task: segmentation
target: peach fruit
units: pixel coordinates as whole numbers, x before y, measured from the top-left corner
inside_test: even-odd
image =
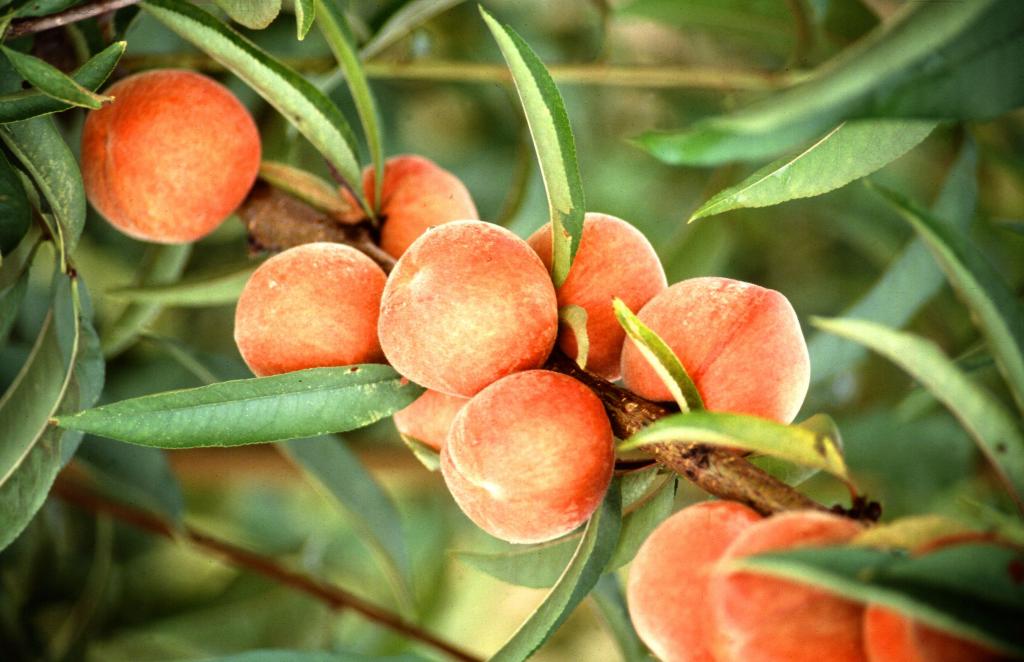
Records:
[[[514,543],[537,543],[557,538],[584,523],[600,504],[612,476],[614,455],[612,431],[602,403],[589,389],[569,376],[544,370],[532,370],[507,376],[487,387],[469,401],[455,419],[441,453],[441,466],[446,485],[463,512],[481,528],[497,538]]]
[[[762,518],[758,513],[737,502],[716,501],[701,503],[687,507],[661,523],[641,546],[630,568],[627,592],[630,615],[638,635],[659,659],[683,662],[714,662],[713,639],[714,622],[708,591],[711,570],[730,544],[747,528]]]
[[[766,518],[744,530],[728,548],[711,580],[709,593],[714,612],[717,655],[724,662],[863,662],[862,620],[864,607],[818,588],[753,572],[728,569],[728,560],[765,552],[815,546],[826,546],[846,543],[861,531],[861,526],[853,520],[830,514],[812,511],[795,511]]]
[[[620,359],[625,333],[615,317],[611,300],[618,296],[632,311],[637,311],[653,297],[666,288],[666,277],[656,253],[646,237],[630,224],[614,216],[589,212],[585,217],[581,242],[567,278],[557,292],[559,306],[576,305],[586,309],[589,347],[587,369],[609,380],[617,380],[620,375]],[[551,224],[545,224],[530,237],[528,241],[550,270],[552,257]],[[571,357],[576,358],[577,349],[575,335],[568,328],[559,334],[558,345]]]
[[[448,395],[437,391],[427,390],[411,404],[393,415],[393,420],[401,436],[420,442],[440,452],[453,420],[468,400],[461,397]]]
[[[82,132],[82,172],[88,200],[113,226],[133,238],[160,243],[188,243],[209,234],[240,205],[252,186],[259,169],[261,149],[257,128],[248,111],[228,89],[204,75],[182,70],[155,70],[130,76],[109,87],[105,93],[116,97],[113,103],[89,113]]]
[[[808,350],[793,307],[781,293],[755,285],[721,277],[702,277],[679,282],[652,298],[640,311],[638,317],[670,346],[691,377],[709,410],[749,414],[789,423],[794,419],[808,390],[810,375]],[[671,401],[672,395],[632,342],[627,341],[622,352],[622,375],[626,387],[638,395],[655,401]]]
[[[863,633],[868,662],[995,662],[1006,657],[975,644],[917,622],[894,611],[875,605],[869,605],[865,613]]]
[[[477,210],[469,192],[457,177],[428,159],[414,155],[402,155],[388,159],[385,164],[381,194],[380,210],[384,220],[381,228],[380,245],[383,250],[396,258],[401,256],[415,240],[431,227],[457,220],[475,220],[479,218]],[[367,200],[374,199],[375,173],[372,167],[365,169],[363,177],[364,194]]]
[[[267,260],[254,272],[245,286],[237,304],[234,335],[240,354],[255,375],[264,376],[309,368],[347,365],[382,361],[383,356],[376,335],[378,308],[386,277],[382,269],[368,257],[351,247],[334,243],[318,242],[293,247]]]
[[[379,337],[386,358],[401,374],[424,387],[469,398],[499,378],[515,372],[540,367],[551,352],[558,330],[557,303],[553,285],[540,259],[523,240],[502,227],[478,221],[459,221],[438,226],[419,238],[399,260],[388,278],[381,303]]]

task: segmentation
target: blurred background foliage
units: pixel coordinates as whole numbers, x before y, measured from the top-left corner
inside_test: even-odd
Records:
[[[652,240],[672,281],[711,273],[756,282],[787,294],[813,339],[809,316],[839,314],[870,288],[912,237],[910,227],[860,181],[826,195],[763,209],[738,210],[687,225],[686,219],[709,196],[749,175],[756,163],[702,168],[665,165],[629,142],[642,131],[684,127],[770,93],[860,39],[901,3],[896,0],[488,0],[487,9],[520,32],[554,72],[572,120],[589,210],[611,213],[632,222]],[[335,614],[313,600],[196,552],[50,500],[17,542],[0,554],[0,650],[4,659],[162,660],[203,658],[255,648],[326,648],[383,656],[407,650],[408,643],[350,612]],[[500,221],[524,237],[547,220],[545,196],[518,102],[500,74],[504,66],[473,2],[454,5],[370,59],[367,68],[382,114],[386,154],[423,153],[464,180],[486,220]],[[106,476],[105,485],[122,499],[163,512],[184,512],[187,522],[254,550],[275,556],[390,608],[399,607],[353,516],[341,511],[270,446],[167,452],[132,447],[125,457],[113,442],[88,437],[72,470]],[[964,430],[897,367],[867,354],[854,368],[815,382],[803,415],[825,410],[839,421],[852,474],[869,495],[885,504],[885,519],[930,511],[971,518],[979,504],[999,504],[998,490]],[[468,523],[448,496],[439,475],[427,472],[403,446],[389,420],[344,438],[399,505],[423,626],[482,655],[496,649],[539,602],[543,593],[502,583],[452,558],[451,550],[500,548]],[[970,236],[1019,294],[1024,275],[1024,115],[1018,111],[993,121],[941,126],[919,146],[873,176],[874,180],[931,205],[961,148],[976,145],[978,198]],[[152,320],[141,340],[109,358],[103,402],[202,383],[205,379],[249,376],[232,342],[233,305],[168,307]],[[322,158],[256,95],[142,12],[127,31],[128,48],[117,75],[152,66],[200,67],[221,78],[248,104],[262,129],[265,158],[286,161],[326,176]],[[93,297],[101,336],[116,326],[127,305],[111,291],[131,285],[147,247],[117,233],[92,211],[75,260]],[[315,29],[299,43],[291,16],[283,15],[263,31],[241,31],[327,89],[355,127],[359,122],[347,90],[332,73],[331,53]],[[965,310],[946,284],[907,324],[955,357],[976,349],[980,339]],[[617,645],[589,599],[538,654],[537,660],[616,659]],[[26,356],[45,315],[48,265],[36,264],[20,314],[0,355],[0,383],[8,384]],[[195,246],[185,268],[185,277],[238,269],[248,261],[244,227],[235,219]],[[351,2],[350,15],[358,38],[371,37],[403,2]],[[987,355],[969,357],[973,376],[1011,403]],[[821,476],[806,485],[812,495],[828,503],[843,499],[841,484]],[[57,116],[70,146],[76,150],[84,113],[75,110]],[[705,497],[681,485],[679,504]],[[74,33],[46,33],[55,50]],[[74,30],[88,40],[97,26],[87,21]],[[655,70],[668,82],[651,85]]]

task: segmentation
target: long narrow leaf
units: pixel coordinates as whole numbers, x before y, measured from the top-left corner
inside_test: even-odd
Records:
[[[64,103],[75,106],[98,109],[106,102],[112,101],[112,97],[98,94],[84,87],[69,76],[40,58],[5,47],[0,45],[0,49],[18,73],[27,81],[43,93]]]

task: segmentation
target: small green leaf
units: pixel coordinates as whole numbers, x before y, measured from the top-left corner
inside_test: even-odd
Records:
[[[964,236],[896,192],[879,186],[873,187],[908,221],[928,247],[951,284],[971,311],[994,359],[1005,377],[1020,409],[1024,413],[1024,308],[1005,280],[976,247]]]
[[[11,165],[3,152],[0,152],[0,255],[5,256],[16,246],[28,230],[31,220],[31,208],[19,175]]]
[[[249,85],[303,134],[351,186],[354,194],[363,206],[368,209],[361,193],[361,177],[354,137],[343,114],[324,94],[300,75],[277,60],[250,41],[205,11],[183,0],[145,0],[142,7],[180,36],[205,52]]]
[[[619,451],[626,451],[657,443],[694,443],[735,448],[756,452],[826,471],[848,482],[848,474],[839,440],[821,431],[798,426],[789,426],[758,417],[732,413],[699,411],[668,416],[653,423],[619,445]]]
[[[777,479],[791,486],[798,486],[818,473],[818,468],[795,463],[768,455],[760,455],[749,458],[751,462]],[[834,420],[826,414],[815,414],[796,425],[820,435],[824,435],[834,440],[842,452],[842,441],[839,429]]]
[[[1024,493],[1024,436],[1011,414],[990,394],[968,377],[932,342],[912,334],[899,332],[871,322],[851,319],[814,319],[813,324],[820,329],[862,344],[891,360],[920,382],[941,402],[949,409],[976,441],[980,449],[1003,479],[1019,507],[1024,508],[1021,498]]]
[[[106,292],[110,296],[139,304],[196,307],[226,305],[235,303],[256,267],[248,263],[243,266],[228,264],[205,273],[198,273],[165,285],[153,285],[116,289]]]
[[[297,39],[301,41],[305,38],[314,23],[315,17],[315,4],[314,0],[295,0],[294,4],[294,8],[296,19]]]
[[[602,504],[589,520],[574,555],[559,579],[543,602],[501,649],[489,659],[493,662],[519,662],[531,656],[565,620],[597,583],[614,550],[619,533],[621,518],[621,496],[618,480],[613,480]]]
[[[430,446],[416,439],[400,433],[401,439],[421,464],[431,472],[437,472],[440,468],[440,454]]]
[[[698,208],[689,219],[690,221],[740,208],[766,207],[795,199],[817,196],[839,188],[874,172],[903,155],[924,140],[936,126],[936,122],[921,120],[863,120],[844,122],[797,155],[778,160],[760,169],[743,181],[718,193]]]
[[[508,65],[521,101],[536,151],[547,196],[552,234],[552,277],[556,287],[562,285],[567,277],[582,237],[585,208],[584,196],[572,131],[562,98],[550,75],[541,61],[520,36],[508,27],[504,27],[481,7],[480,11],[495,39]]]
[[[407,613],[414,612],[411,570],[399,513],[385,492],[346,444],[334,438],[298,439],[277,444],[278,449],[310,477],[318,489],[344,510],[348,519],[360,533],[360,539],[371,547],[383,567],[397,598]]]
[[[337,215],[345,215],[352,211],[350,204],[341,197],[336,186],[311,173],[280,162],[272,161],[263,161],[260,166],[259,177],[275,187],[319,209]]]
[[[413,0],[405,3],[383,23],[374,36],[361,48],[360,55],[363,60],[368,60],[375,57],[428,20],[454,6],[459,4],[464,0]]]
[[[592,595],[621,652],[625,662],[654,662],[652,658],[633,627],[625,598],[617,577],[613,574],[605,574],[600,579],[594,589]]]
[[[587,321],[588,317],[586,309],[577,305],[570,304],[560,307],[558,313],[559,321],[570,329],[575,338],[577,350],[575,360],[581,369],[586,369],[589,347],[589,339],[587,329]]]
[[[215,4],[223,10],[231,19],[247,28],[254,30],[261,30],[269,26],[281,11],[281,0],[214,0]]]
[[[180,523],[184,510],[184,500],[180,485],[169,464],[163,450],[129,444],[97,437],[88,437],[80,447],[75,456],[98,481],[98,486],[118,500],[160,515],[175,523]]]
[[[613,306],[616,317],[630,339],[669,390],[681,411],[700,410],[704,408],[701,396],[695,385],[683,366],[669,346],[637,317],[622,300],[616,297],[613,301]]]
[[[57,423],[63,427],[142,445],[166,448],[226,446],[277,441],[347,431],[371,424],[410,404],[422,392],[422,388],[404,381],[391,367],[367,364],[355,366],[310,369],[267,377],[229,381],[197,388],[166,392],[122,401],[58,418]]]
[[[1015,655],[1024,654],[1024,630],[1020,626],[1020,614],[1024,612],[1024,594],[1014,569],[1022,563],[1021,551],[1007,547],[979,544],[953,546],[919,556],[862,548],[838,547],[819,549],[803,549],[746,557],[731,562],[734,567],[813,585],[855,601],[876,604],[893,609],[925,624]]]
[[[370,205],[373,210],[379,209],[381,192],[383,184],[384,162],[383,149],[379,115],[375,101],[356,49],[355,41],[344,15],[336,6],[333,0],[315,0],[317,24],[344,74],[363,128],[375,174],[375,188]]]
[[[915,550],[921,546],[946,537],[959,535],[975,530],[958,521],[941,515],[930,514],[903,518],[871,527],[859,534],[851,541],[850,545],[882,549],[896,549]]]
[[[98,109],[106,102],[112,101],[113,97],[97,94],[87,89],[70,77],[43,60],[28,54],[22,53],[4,46],[0,46],[4,54],[18,73],[41,92],[62,102],[75,106]]]

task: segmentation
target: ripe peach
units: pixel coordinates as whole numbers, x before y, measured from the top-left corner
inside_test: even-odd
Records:
[[[730,570],[726,564],[731,559],[776,550],[842,544],[854,537],[862,528],[857,522],[834,515],[811,511],[795,511],[768,518],[751,526],[741,533],[727,550],[711,580],[709,594],[713,606],[717,637],[716,647],[720,660],[740,662],[860,662],[864,660],[862,636],[863,606],[817,588],[747,571]]]
[[[384,220],[381,230],[380,245],[383,250],[396,258],[401,256],[416,239],[431,227],[457,220],[475,220],[479,218],[477,210],[468,190],[457,177],[426,158],[414,155],[402,155],[388,159],[385,164],[381,194],[380,210]],[[363,181],[365,198],[372,201],[375,187],[375,174],[372,166],[364,171]]]
[[[638,635],[659,659],[683,662],[714,662],[713,640],[714,622],[708,591],[711,570],[730,544],[745,530],[762,517],[754,511],[737,502],[715,501],[689,506],[661,523],[641,546],[630,568],[627,595],[630,614]]]
[[[436,450],[440,451],[454,418],[468,401],[466,398],[448,395],[437,391],[427,390],[411,404],[392,415],[395,425],[402,436],[418,441]]]
[[[386,277],[382,269],[368,257],[355,249],[341,244],[321,242],[297,246],[268,259],[255,271],[246,284],[237,304],[234,336],[241,355],[254,374],[263,376],[309,368],[347,365],[382,361],[383,356],[376,335],[378,308]]]
[[[727,278],[703,277],[679,282],[657,295],[640,310],[638,317],[670,346],[693,380],[708,410],[750,414],[788,423],[794,419],[808,390],[810,375],[808,350],[795,313],[788,300],[776,291]],[[632,342],[627,341],[622,354],[622,373],[625,386],[640,396],[657,401],[672,401],[672,395]]]
[[[544,370],[533,370],[506,376],[475,395],[456,417],[441,453],[441,467],[446,484],[463,512],[477,525],[495,537],[514,543],[534,543],[549,540],[570,532],[588,519],[599,505],[611,479],[614,461],[613,436],[602,402],[585,386],[568,376]]]
[[[994,662],[1007,658],[973,643],[924,625],[898,613],[876,605],[869,605],[865,613],[863,633],[868,662]]]
[[[644,235],[627,222],[613,216],[589,212],[585,217],[581,242],[567,278],[557,292],[559,306],[576,305],[586,309],[589,346],[587,369],[609,380],[617,380],[620,375],[620,359],[625,333],[615,317],[611,300],[618,296],[633,312],[638,310],[667,286],[665,274],[655,251]],[[550,224],[545,224],[529,238],[528,242],[550,270],[552,257]],[[567,329],[559,333],[558,344],[570,357],[576,358],[577,349],[575,335]]]
[[[184,70],[157,70],[132,75],[112,85],[105,93],[115,97],[115,102],[89,113],[82,131],[82,172],[88,200],[116,228],[134,238],[161,243],[180,243],[194,241],[210,233],[242,203],[258,173],[261,150],[259,133],[248,111],[228,89],[208,77]]]
[[[399,260],[388,279],[381,304],[379,331],[381,346],[389,362],[407,378],[427,388],[469,398],[499,378],[512,373],[539,367],[551,352],[557,333],[557,304],[554,289],[543,263],[522,239],[499,226],[478,221],[459,221],[438,226],[419,238]]]

